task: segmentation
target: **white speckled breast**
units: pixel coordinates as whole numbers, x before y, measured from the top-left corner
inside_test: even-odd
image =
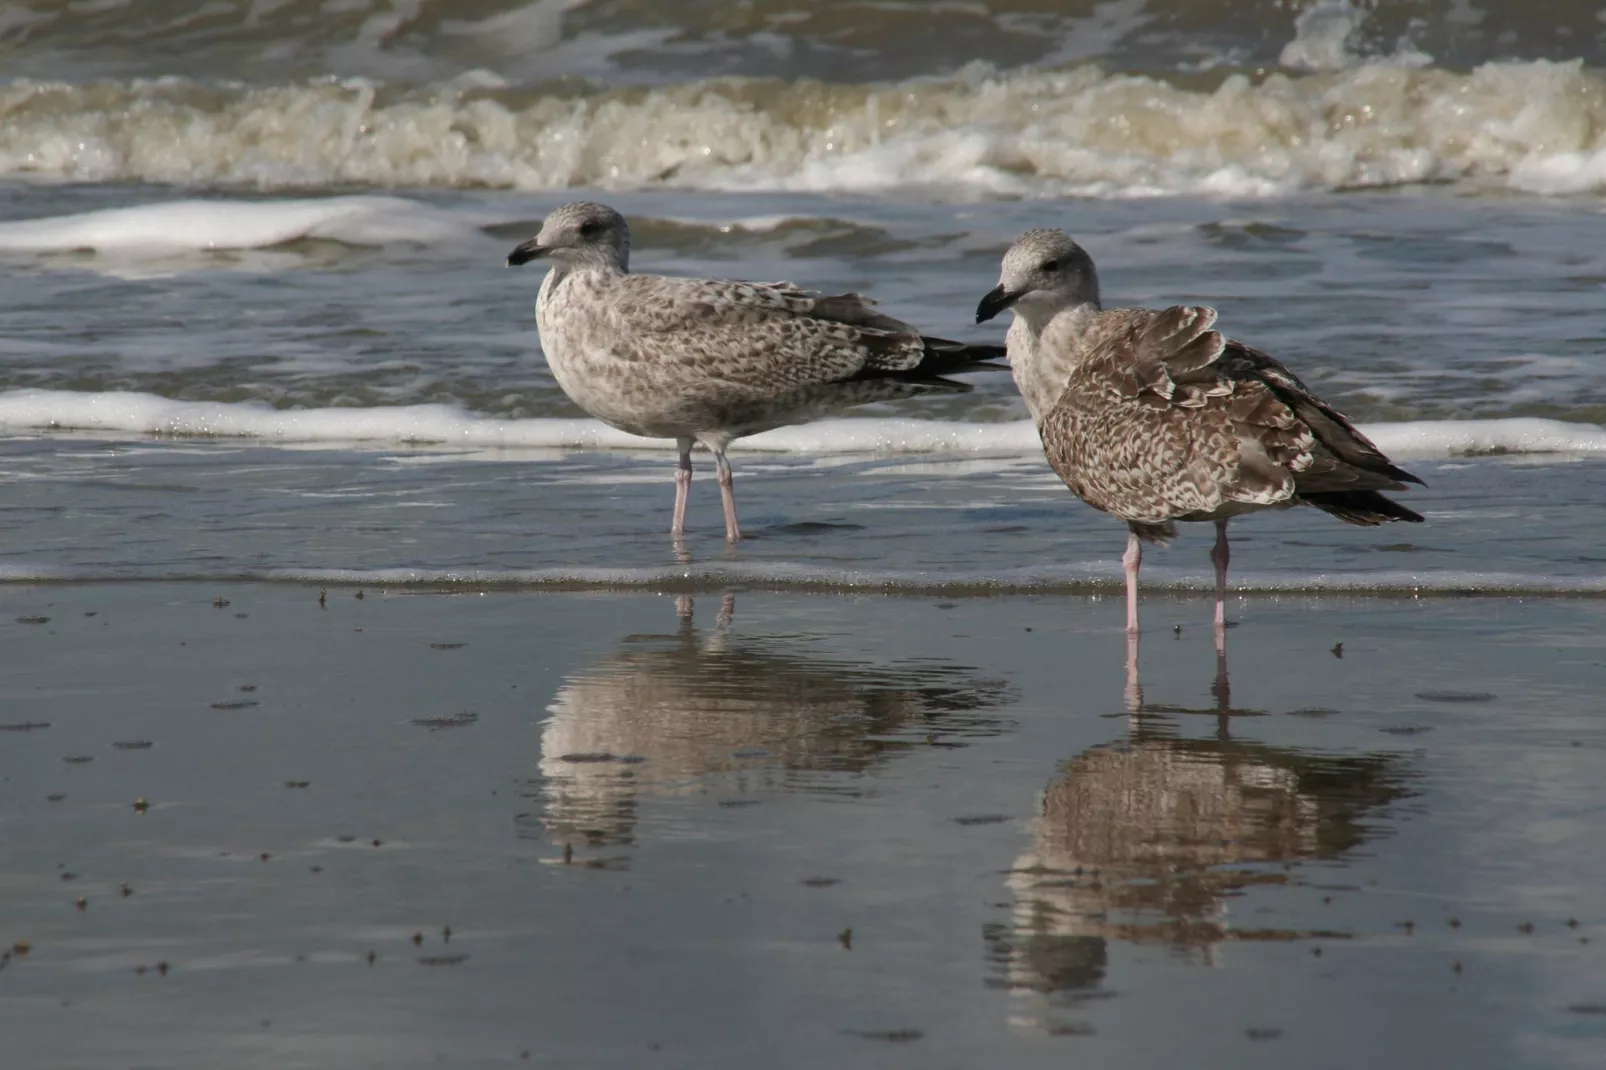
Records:
[[[554,267],[543,281],[537,302],[537,321],[544,355],[558,385],[571,400],[590,415],[625,432],[646,437],[675,437],[688,431],[684,427],[664,425],[665,410],[673,406],[637,374],[628,361],[608,347],[593,344],[589,310],[599,306],[591,300],[606,287],[607,277],[595,272],[567,272]]]

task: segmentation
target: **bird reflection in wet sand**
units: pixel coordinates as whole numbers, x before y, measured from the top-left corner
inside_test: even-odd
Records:
[[[586,850],[633,843],[642,803],[667,794],[711,794],[727,807],[753,803],[761,791],[779,789],[853,794],[861,790],[850,777],[919,746],[953,747],[1005,730],[991,710],[1012,699],[1010,686],[943,659],[917,658],[881,664],[808,649],[815,641],[803,636],[745,638],[733,632],[734,597],[726,594],[712,629],[694,627],[690,597],[678,600],[679,628],[674,634],[627,635],[616,653],[568,677],[550,704],[542,735],[541,777],[529,794],[541,802],[540,812],[520,816],[520,833],[570,847],[573,862]]]
[[[1008,874],[1015,905],[1012,921],[991,927],[988,934],[995,984],[1028,992],[1069,994],[1069,999],[1093,995],[1105,974],[1109,940],[1163,946],[1187,961],[1213,965],[1228,941],[1279,941],[1322,937],[1324,933],[1233,916],[1231,902],[1256,886],[1295,883],[1286,864],[1341,858],[1369,839],[1386,834],[1386,807],[1409,795],[1414,772],[1398,754],[1326,755],[1235,739],[1230,730],[1234,718],[1265,715],[1260,711],[1232,707],[1225,652],[1219,649],[1212,705],[1198,708],[1144,704],[1134,636],[1128,647],[1127,732],[1122,739],[1091,748],[1064,763],[1043,796],[1031,847]],[[1184,718],[1208,716],[1213,730],[1202,736],[1183,736]]]

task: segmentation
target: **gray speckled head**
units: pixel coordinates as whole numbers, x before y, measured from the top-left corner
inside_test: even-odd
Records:
[[[621,271],[628,270],[630,238],[628,225],[622,215],[608,206],[592,202],[576,202],[561,206],[549,214],[536,237],[519,245],[508,255],[507,262],[511,267],[544,257],[572,266],[615,267]]]
[[[1007,308],[1015,307],[1025,311],[1055,312],[1069,306],[1086,304],[1099,307],[1099,291],[1097,275],[1091,256],[1062,230],[1041,228],[1025,232],[1003,256],[999,285],[983,298],[977,310],[977,323],[986,322]]]

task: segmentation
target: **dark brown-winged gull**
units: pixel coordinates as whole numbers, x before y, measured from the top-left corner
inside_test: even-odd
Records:
[[[1035,229],[1024,234],[1004,255],[999,285],[981,300],[975,316],[979,324],[1010,308],[1015,317],[1006,339],[1013,376],[1034,419],[1049,462],[1068,487],[1084,501],[1127,522],[1130,532],[1124,558],[1128,632],[1137,632],[1137,582],[1142,542],[1174,538],[1176,521],[1214,521],[1218,535],[1211,553],[1216,579],[1215,625],[1224,629],[1229,520],[1255,510],[1310,504],[1352,524],[1371,526],[1394,520],[1421,522],[1423,517],[1380,493],[1423,481],[1391,463],[1345,416],[1321,400],[1275,358],[1214,331],[1217,311],[1205,306],[1102,310],[1095,267],[1089,255],[1060,229]]]
[[[831,414],[853,406],[932,392],[965,392],[971,387],[943,376],[983,368],[1002,368],[1003,346],[969,345],[922,336],[914,327],[876,311],[871,301],[855,294],[822,295],[785,283],[760,283],[633,274],[628,269],[630,238],[626,219],[608,206],[583,202],[560,206],[546,218],[538,236],[515,247],[506,260],[513,267],[543,257],[554,262],[539,291],[537,322],[546,359],[562,391],[587,413],[625,432],[646,437],[675,439],[680,452],[671,535],[683,535],[694,443],[715,454],[729,542],[741,539],[726,448],[737,438]]]

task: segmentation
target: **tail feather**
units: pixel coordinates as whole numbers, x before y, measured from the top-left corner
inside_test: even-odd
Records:
[[[1007,348],[1001,345],[961,343],[939,338],[922,336],[925,351],[922,361],[911,371],[925,375],[940,375],[979,370],[1007,370],[1008,365],[1000,363],[1007,355]]]
[[[1362,491],[1337,491],[1299,495],[1301,500],[1349,523],[1365,526],[1376,526],[1389,521],[1424,522],[1423,516],[1374,490]]]
[[[944,376],[982,370],[1008,370],[1008,364],[997,363],[1006,357],[1007,349],[1002,345],[961,343],[939,338],[922,336],[924,352],[919,363],[912,367],[900,369],[866,368],[852,378],[859,379],[894,379],[910,382],[945,386],[958,389],[969,389],[965,384],[949,382]]]

